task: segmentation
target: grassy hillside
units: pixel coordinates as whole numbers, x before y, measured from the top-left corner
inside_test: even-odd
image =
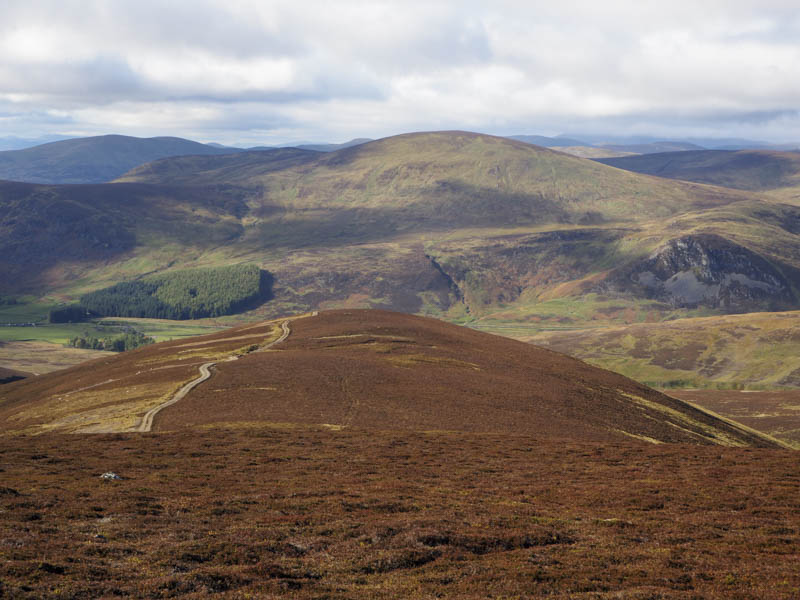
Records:
[[[115,182],[130,183],[147,183],[163,185],[182,185],[197,186],[201,185],[242,184],[256,177],[272,172],[313,162],[320,157],[321,152],[296,148],[280,148],[254,151],[246,151],[225,155],[202,156],[190,155],[157,160],[140,165],[117,178]]]
[[[620,373],[654,387],[674,387],[736,389],[764,389],[785,387],[792,388],[800,387],[800,366],[797,361],[800,344],[800,312],[756,313],[684,319],[657,323],[653,322],[571,331],[543,331],[528,336],[519,330],[512,332],[522,339],[578,357],[591,363]]]
[[[315,161],[279,170],[263,169],[264,159],[253,153],[247,157],[253,166],[245,169],[237,160],[162,161],[158,169],[149,164],[118,179],[123,182],[172,183],[183,181],[180,171],[192,170],[196,184],[213,181],[245,186],[262,186],[261,205],[297,210],[337,209],[354,211],[361,220],[384,217],[397,221],[396,230],[457,228],[467,226],[508,226],[526,224],[639,220],[670,215],[693,208],[706,208],[746,197],[697,186],[632,175],[560,153],[503,138],[460,132],[436,132],[395,136],[319,156]],[[207,169],[209,163],[218,164],[219,168]]]
[[[163,157],[185,155],[216,155],[239,151],[235,149],[217,148],[188,140],[172,137],[140,138],[117,135],[108,135],[95,137],[71,139],[44,144],[21,150],[5,151],[0,152],[0,180],[9,180],[39,183],[98,183],[110,181],[134,167]]]
[[[243,231],[241,217],[247,210],[240,193],[218,188],[191,188],[138,185],[95,185],[51,186],[0,181],[0,267],[2,292],[68,293],[75,299],[83,292],[149,272],[166,268],[177,262],[185,264],[201,253],[236,239]]]

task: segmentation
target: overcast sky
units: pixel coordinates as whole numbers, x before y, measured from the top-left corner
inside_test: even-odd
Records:
[[[682,137],[742,137],[778,142],[800,142],[800,12],[797,1],[695,0],[437,2],[209,0],[0,0],[0,136],[36,137],[54,134],[76,136],[118,133],[140,136],[173,135],[204,141],[253,145],[303,140],[339,142],[355,137],[377,137],[418,130],[463,129],[503,135],[589,132],[602,135],[648,134],[666,139]]]

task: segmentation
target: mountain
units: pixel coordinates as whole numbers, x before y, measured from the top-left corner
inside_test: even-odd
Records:
[[[0,269],[4,289],[57,291],[74,286],[77,294],[88,282],[94,290],[100,281],[115,283],[125,278],[125,261],[130,261],[137,276],[172,264],[189,262],[199,254],[236,239],[243,231],[241,219],[248,209],[239,191],[232,191],[224,186],[198,188],[138,185],[66,185],[58,186],[0,181]],[[88,268],[93,271],[91,282],[79,281]]]
[[[372,140],[369,138],[357,138],[343,143],[323,143],[301,142],[276,146],[259,146],[247,148],[247,151],[258,151],[273,150],[281,148],[298,148],[304,150],[309,150],[319,152],[330,152],[363,144]]]
[[[0,152],[0,179],[38,183],[100,183],[112,180],[138,165],[168,156],[225,154],[239,151],[238,149],[218,148],[184,139],[172,137],[140,138],[117,135],[61,140],[24,149]]]
[[[600,158],[622,156],[633,154],[646,154],[675,151],[702,150],[702,146],[686,141],[653,141],[641,142],[630,141],[626,143],[618,142],[602,142],[591,143],[564,136],[550,137],[534,135],[515,135],[508,138],[531,144],[550,148],[578,156],[589,158]]]
[[[693,143],[676,141],[655,141],[657,142],[625,144],[601,144],[600,147],[613,151],[626,152],[645,155],[648,154],[668,152],[691,151],[704,150],[704,148]]]
[[[566,146],[564,147],[550,147],[553,149],[569,154],[583,158],[590,158],[592,159],[617,157],[633,155],[637,153],[615,150],[603,147],[589,146]]]
[[[551,137],[536,135],[512,135],[507,138],[534,145],[552,148],[556,148],[572,146],[588,146],[592,145],[579,140],[563,136]]]
[[[771,191],[784,189],[794,197],[800,195],[800,153],[757,150],[726,151],[722,150],[705,150],[690,152],[670,152],[631,157],[600,159],[598,162],[630,171],[670,178],[710,184],[743,190],[758,191]]]
[[[181,268],[253,262],[275,275],[275,298],[256,314],[265,317],[304,309],[372,306],[461,320],[584,323],[624,310],[663,315],[711,309],[719,312],[786,309],[800,306],[799,209],[762,200],[751,193],[636,174],[517,141],[465,132],[434,132],[396,136],[329,153],[287,149],[229,155],[166,158],[138,167],[112,184],[80,187],[0,184],[4,292],[56,293],[67,298],[147,273]]]
[[[22,138],[15,136],[0,137],[0,151],[19,150],[56,141],[71,139],[69,136],[57,135],[49,135],[36,138]]]
[[[355,138],[355,139],[342,143],[333,143],[311,144],[302,144],[296,147],[301,149],[325,152],[330,152],[363,144],[372,140],[369,138]]]
[[[768,143],[761,141],[737,138],[672,138],[666,142],[663,137],[656,137],[648,135],[618,135],[594,134],[583,132],[578,132],[570,136],[585,140],[589,145],[602,146],[620,146],[643,145],[666,143],[685,145],[691,147],[709,149],[751,149],[768,147]]]
[[[206,336],[159,344],[47,375],[0,389],[0,421],[5,429],[29,431],[123,431],[147,422],[143,414],[171,398],[164,397],[204,361],[216,362],[210,382],[197,387],[180,400],[157,413],[153,426],[157,431],[243,422],[279,423],[379,429],[436,430],[530,434],[541,437],[601,441],[630,438],[650,441],[770,447],[777,444],[766,438],[716,418],[623,377],[540,348],[431,319],[382,311],[346,310],[290,319],[282,326],[289,339],[277,338],[277,322],[249,325]],[[268,352],[258,352],[259,346],[280,339]]]
[[[413,226],[427,229],[518,224],[571,223],[618,220],[629,221],[674,214],[694,208],[708,208],[746,197],[727,191],[723,199],[717,190],[627,175],[585,160],[503,138],[463,132],[434,132],[400,135],[321,155],[313,163],[294,165],[276,172],[271,166],[261,173],[263,159],[271,161],[272,154],[264,157],[250,152],[242,163],[229,159],[167,159],[132,170],[116,181],[156,184],[174,184],[186,181],[185,174],[191,172],[197,184],[214,182],[263,189],[264,200],[290,209],[314,210],[346,209],[403,212],[397,228],[400,232]],[[657,195],[659,202],[647,199]]]

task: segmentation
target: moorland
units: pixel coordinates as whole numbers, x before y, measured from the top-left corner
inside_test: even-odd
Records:
[[[248,597],[340,598],[453,597],[793,598],[797,593],[798,508],[796,454],[772,439],[586,363],[524,343],[433,320],[383,311],[341,310],[286,319],[287,337],[279,337],[279,321],[243,326],[187,340],[160,343],[0,388],[0,467],[3,472],[0,577],[3,593],[15,597]],[[152,433],[132,433],[145,411],[161,402],[211,361],[216,361],[210,379],[155,415]]]
[[[584,155],[626,154],[621,168],[517,140],[460,132],[431,132],[322,148],[291,148],[149,156],[90,185],[0,181],[0,377],[14,380],[0,387],[0,594],[12,597],[125,597],[470,598],[793,598],[800,594],[796,448],[800,443],[796,318],[800,309],[800,211],[792,153],[722,153],[681,148],[695,171],[662,154],[627,155],[674,147],[561,149]],[[75,336],[94,338],[124,333],[160,341],[120,354],[60,347]],[[242,273],[242,291],[227,290],[227,273]],[[200,317],[204,319],[164,320],[145,316]]]

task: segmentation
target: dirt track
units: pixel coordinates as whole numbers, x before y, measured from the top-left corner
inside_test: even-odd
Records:
[[[176,403],[182,399],[193,389],[198,385],[211,377],[211,367],[215,366],[219,361],[203,363],[199,368],[200,375],[197,378],[186,384],[169,400],[149,410],[143,417],[136,431],[141,432],[151,432],[154,417],[163,409]],[[283,332],[281,336],[276,340],[265,345],[257,350],[257,352],[265,351],[275,345],[282,342],[288,337],[291,332],[288,319],[281,324]],[[229,361],[238,359],[237,355],[226,359]]]
[[[148,411],[144,416],[139,426],[135,431],[142,432],[150,432],[152,428],[153,419],[155,415],[163,409],[177,402],[183,398],[196,386],[210,378],[211,374],[210,367],[214,366],[217,362],[209,362],[199,366],[200,375],[199,377],[183,386],[171,399]]]

